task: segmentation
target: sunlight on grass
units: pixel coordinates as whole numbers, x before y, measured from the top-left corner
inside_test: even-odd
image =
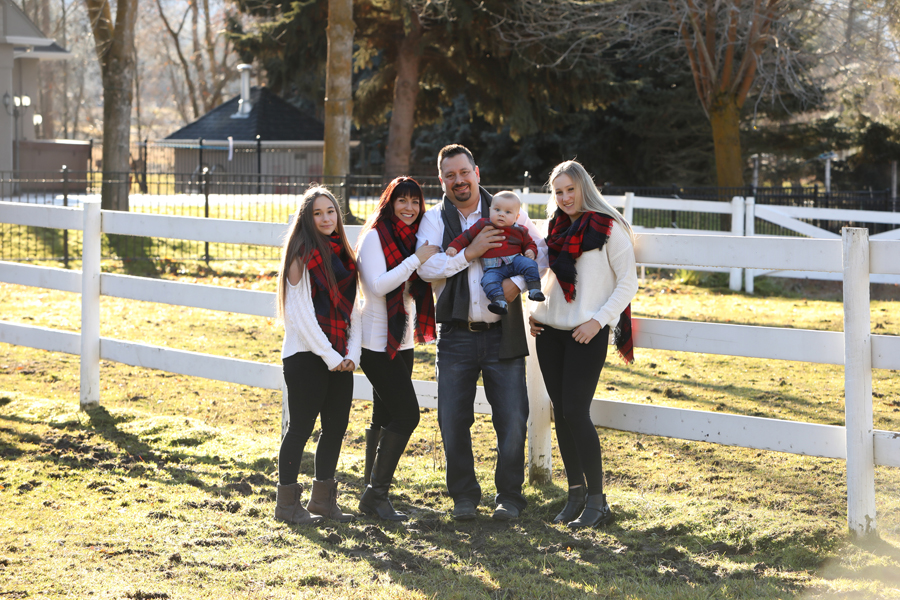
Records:
[[[281,393],[106,362],[101,363],[101,408],[78,411],[79,357],[0,344],[0,592],[11,597],[240,598],[656,598],[900,598],[900,470],[876,468],[879,542],[858,547],[846,535],[846,488],[844,462],[633,434],[601,429],[607,493],[617,520],[607,528],[575,533],[548,523],[566,501],[565,478],[554,443],[553,484],[525,487],[529,507],[518,522],[507,524],[491,521],[495,439],[489,417],[479,415],[473,427],[475,459],[484,501],[477,521],[457,524],[446,515],[453,506],[444,486],[443,451],[434,411],[426,409],[399,468],[393,491],[396,506],[413,517],[406,526],[362,519],[353,523],[294,528],[273,520],[282,399]],[[843,425],[843,372],[836,366],[637,349],[634,366],[611,357],[596,394],[614,400]],[[633,305],[635,316],[841,331],[843,314],[835,287],[779,282],[757,297],[732,292],[708,281],[693,285],[654,274],[643,283]],[[275,364],[280,362],[281,335],[270,319],[103,297],[100,335]],[[0,284],[0,310],[5,321],[75,331],[80,327],[80,298],[75,294]],[[274,291],[273,263],[237,261],[207,267],[180,265],[158,277]],[[338,467],[342,508],[354,511],[362,485],[364,438],[372,403],[356,401]],[[894,371],[873,372],[875,427],[900,432],[900,379]],[[896,296],[881,290],[872,305],[873,332],[900,336]],[[434,345],[417,346],[415,378],[434,378]],[[300,480],[308,484],[313,472],[314,439],[306,446]]]

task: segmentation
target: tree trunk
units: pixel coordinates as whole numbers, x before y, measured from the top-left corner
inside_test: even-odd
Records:
[[[419,67],[421,56],[422,27],[416,11],[411,11],[411,28],[407,35],[398,42],[397,73],[394,85],[393,100],[387,145],[385,153],[385,178],[389,180],[401,175],[408,175],[411,152],[411,140],[414,130],[416,101],[419,89]]]
[[[135,70],[134,34],[137,11],[137,0],[118,0],[116,8],[116,20],[113,24],[109,4],[104,0],[85,0],[90,18],[100,65],[103,85],[103,130],[101,208],[109,210],[128,210],[128,185],[130,165],[130,132]]]
[[[103,110],[103,146],[102,150],[103,182],[101,193],[101,208],[106,209],[128,211],[128,181],[130,177],[130,134],[133,97],[134,64],[131,51],[122,56],[111,60],[103,70],[104,103]]]
[[[733,97],[724,96],[717,99],[713,102],[708,111],[711,124],[714,144],[717,175],[717,182],[719,187],[740,187],[744,186],[743,175],[743,162],[741,153],[740,130],[740,109]]]
[[[328,26],[326,30],[327,42],[325,116],[324,151],[324,175],[330,180],[326,182],[333,186],[339,184],[335,179],[349,175],[350,157],[350,135],[352,111],[352,67],[353,39],[355,27],[352,18],[352,0],[329,0]],[[339,195],[346,220],[353,220],[349,207],[348,189]]]

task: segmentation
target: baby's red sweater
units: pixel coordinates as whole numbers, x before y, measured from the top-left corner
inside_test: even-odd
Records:
[[[449,247],[455,249],[459,252],[465,249],[486,226],[490,225],[503,232],[506,237],[501,246],[487,251],[481,258],[490,258],[503,257],[521,254],[530,249],[537,255],[537,247],[526,229],[518,225],[503,227],[498,227],[492,224],[489,218],[482,218],[450,243]]]

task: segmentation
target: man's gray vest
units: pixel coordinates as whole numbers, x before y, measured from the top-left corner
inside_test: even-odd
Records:
[[[467,274],[468,268],[448,278],[436,306],[436,322],[441,323],[448,323],[452,321],[469,321],[470,292]],[[505,360],[528,356],[527,341],[521,299],[517,299],[508,305],[509,313],[501,317],[502,334],[499,358]],[[446,251],[452,241],[462,233],[459,210],[444,194],[440,208],[444,228],[442,248]],[[488,192],[479,186],[481,205],[481,214],[486,217],[489,213],[492,197]]]

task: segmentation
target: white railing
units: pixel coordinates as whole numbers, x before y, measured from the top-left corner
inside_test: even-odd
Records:
[[[634,223],[634,209],[645,209],[731,215],[731,232],[674,228],[650,228],[635,226],[634,230],[639,233],[660,233],[665,234],[755,236],[756,219],[761,219],[812,239],[841,239],[839,235],[813,225],[802,220],[818,220],[896,225],[896,229],[870,236],[872,240],[900,240],[900,214],[891,212],[756,204],[754,198],[737,196],[728,202],[665,198],[640,197],[630,193],[604,196],[611,205],[621,209],[629,222]],[[829,280],[841,280],[842,274],[838,272],[807,271],[786,269],[770,270],[747,268],[743,270],[743,288],[749,293],[753,293],[755,277],[763,275],[783,277]],[[725,269],[698,266],[698,270],[725,271],[730,273],[729,288],[738,292],[742,286],[742,268]],[[549,194],[521,193],[523,203],[545,205],[549,198]],[[900,277],[892,274],[873,273],[871,283],[900,284]],[[642,263],[641,267],[654,267],[671,268],[672,264],[648,264]]]
[[[874,430],[872,412],[872,368],[900,370],[900,337],[871,334],[869,307],[869,274],[900,275],[900,240],[869,240],[865,229],[845,229],[842,239],[775,238],[644,233],[639,236],[636,251],[638,262],[690,268],[753,269],[840,273],[844,282],[844,333],[635,318],[635,346],[644,348],[844,365],[846,427],[643,405],[595,398],[591,414],[597,425],[637,433],[847,460],[848,481],[848,524],[853,533],[875,533],[874,465],[900,466],[900,433]],[[77,209],[0,202],[0,223],[84,230],[83,272],[0,262],[0,281],[82,294],[82,332],[73,333],[0,321],[0,342],[81,355],[81,406],[100,403],[99,359],[258,387],[283,390],[281,366],[104,338],[99,335],[99,295],[264,316],[274,315],[274,294],[195,284],[150,280],[100,272],[100,233],[278,246],[287,225],[100,211],[98,202],[89,202]],[[550,406],[536,360],[528,359],[528,381],[531,412],[529,420],[529,469],[532,480],[549,479],[551,448]],[[437,407],[435,382],[415,381],[421,407]],[[356,374],[354,398],[372,399],[371,387],[363,375]],[[480,388],[475,402],[477,412],[491,413]],[[359,228],[348,228],[354,238]]]

